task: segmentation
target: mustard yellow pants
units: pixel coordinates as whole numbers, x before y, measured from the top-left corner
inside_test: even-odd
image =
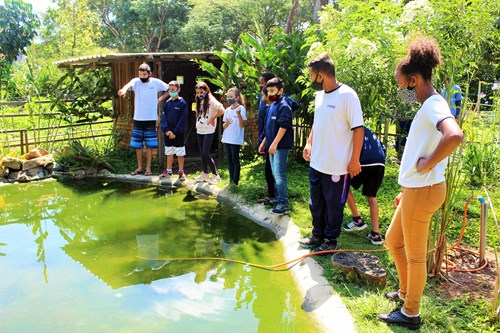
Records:
[[[409,315],[419,315],[420,303],[427,277],[426,261],[427,257],[427,243],[431,218],[444,202],[446,194],[446,184],[444,182],[420,188],[402,188],[402,196],[386,235],[386,243],[393,257],[400,281],[399,288],[400,295],[404,302],[403,311]]]

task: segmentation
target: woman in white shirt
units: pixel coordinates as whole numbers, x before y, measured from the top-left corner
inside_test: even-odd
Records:
[[[421,106],[412,122],[401,163],[398,182],[401,186],[401,192],[394,200],[396,211],[386,235],[387,245],[394,259],[399,278],[399,291],[387,292],[385,296],[391,299],[404,301],[403,306],[389,313],[379,315],[379,320],[417,330],[421,324],[419,308],[427,277],[426,256],[430,222],[433,215],[442,205],[446,196],[445,172],[447,164],[447,158],[463,140],[463,133],[452,115],[445,99],[437,93],[432,84],[432,70],[441,63],[440,51],[434,40],[425,38],[418,38],[409,45],[407,56],[397,65],[395,77],[399,87],[398,94],[403,101],[409,104],[419,102]]]
[[[210,149],[212,145],[217,123],[217,117],[218,117],[224,114],[224,109],[222,104],[211,94],[210,89],[205,82],[198,82],[195,88],[196,94],[196,124],[198,144],[199,145],[202,162],[203,171],[195,180],[199,182],[208,182],[211,184],[215,184],[219,182],[220,178],[214,161],[210,155]],[[209,175],[209,167],[212,174],[212,176]]]

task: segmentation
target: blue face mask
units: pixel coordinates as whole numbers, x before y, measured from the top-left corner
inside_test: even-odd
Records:
[[[170,97],[174,97],[178,96],[178,92],[175,91],[175,92],[170,91],[169,94]]]

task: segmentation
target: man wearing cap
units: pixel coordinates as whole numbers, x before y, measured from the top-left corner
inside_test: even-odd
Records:
[[[134,122],[130,145],[131,148],[135,149],[136,153],[138,168],[130,174],[132,175],[143,174],[142,155],[143,145],[145,145],[147,154],[145,176],[152,176],[151,166],[152,154],[152,150],[158,148],[157,131],[158,109],[158,104],[167,98],[169,88],[167,84],[161,80],[151,77],[151,70],[149,65],[142,63],[138,69],[139,72],[138,77],[133,79],[118,91],[118,95],[124,97],[129,89],[133,90],[135,94],[134,105]],[[158,92],[164,92],[158,99]]]

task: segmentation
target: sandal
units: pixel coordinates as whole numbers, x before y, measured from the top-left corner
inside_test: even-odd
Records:
[[[139,175],[143,173],[143,170],[136,170],[132,172],[131,171],[130,175],[135,176],[135,175]]]
[[[150,171],[147,171],[143,174],[146,176],[151,176],[154,174]]]

